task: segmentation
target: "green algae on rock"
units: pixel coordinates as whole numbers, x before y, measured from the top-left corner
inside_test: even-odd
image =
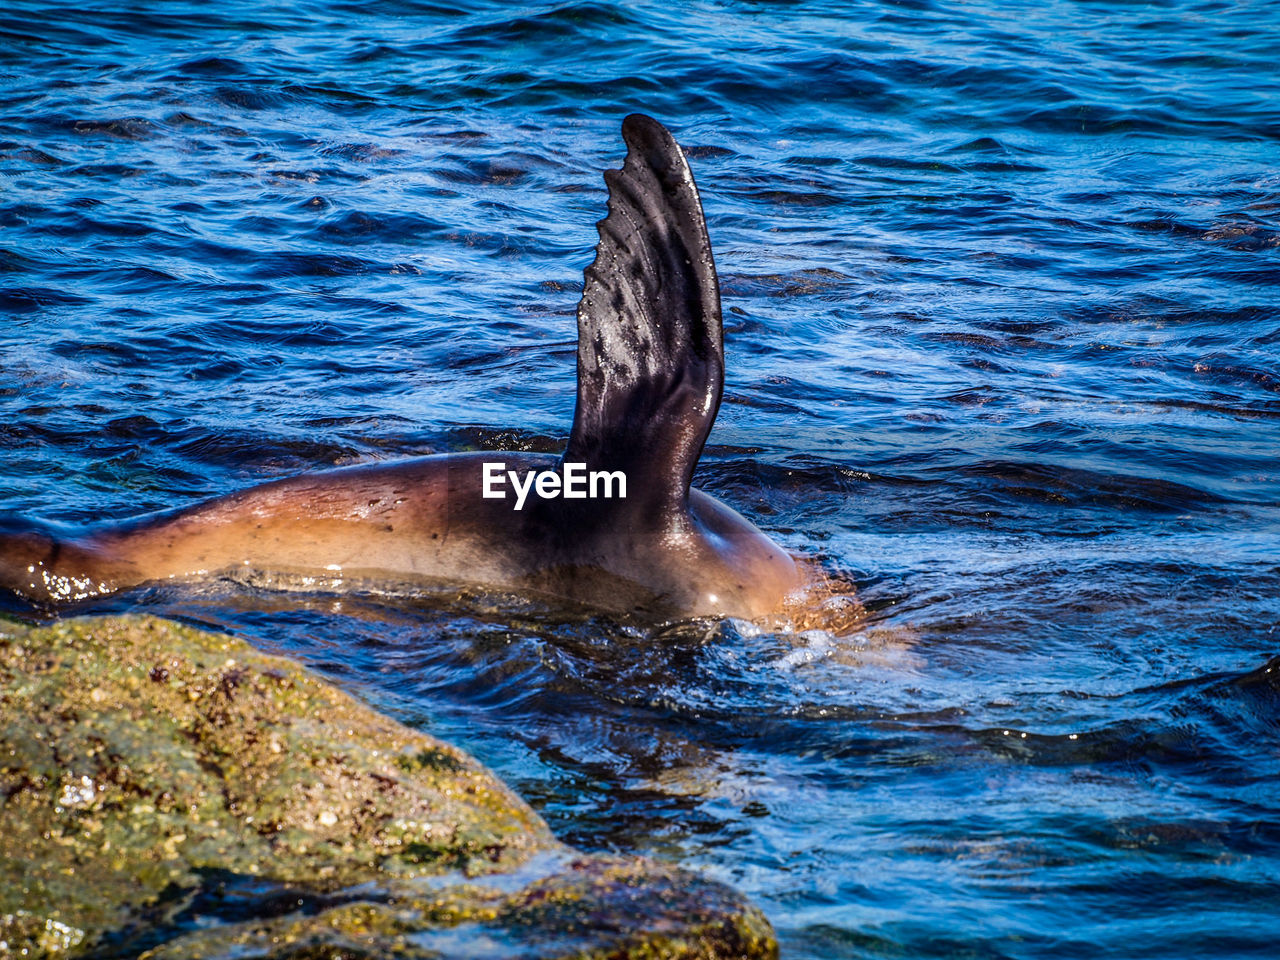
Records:
[[[442,890],[421,882],[401,881],[384,888],[377,903],[366,899],[281,918],[229,925],[190,933],[142,955],[145,960],[268,960],[314,958],[362,960],[393,956],[409,958],[596,958],[614,960],[676,960],[700,958],[723,960],[777,956],[771,928],[758,912],[744,907],[740,897],[721,885],[696,880],[687,872],[641,860],[581,858],[540,865],[551,872],[517,870],[518,884],[475,882]]]
[[[729,889],[669,866],[578,856],[555,840],[537,814],[466,753],[384,717],[289,660],[260,654],[241,640],[149,617],[74,619],[39,628],[0,621],[0,949],[0,955],[205,957],[544,956],[692,957],[771,956],[777,951],[766,921]]]

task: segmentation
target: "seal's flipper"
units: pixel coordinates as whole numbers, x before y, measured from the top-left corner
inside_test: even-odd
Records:
[[[594,262],[586,269],[584,291],[578,312],[578,387],[576,412],[565,461],[586,463],[589,470],[625,470],[630,504],[657,518],[664,512],[685,509],[692,474],[719,408],[723,383],[723,341],[718,284],[698,191],[682,151],[669,132],[654,119],[638,114],[627,117],[621,128],[628,150],[622,169],[604,173],[609,192],[609,213],[598,225],[600,238]]]

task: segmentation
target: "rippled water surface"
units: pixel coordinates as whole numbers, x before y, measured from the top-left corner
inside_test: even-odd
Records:
[[[1272,957],[1280,910],[1280,170],[1280,11],[1262,2],[933,2],[454,5],[423,3],[38,4],[9,0],[0,18],[0,509],[36,519],[77,523],[181,505],[279,475],[445,450],[560,447],[572,420],[576,301],[605,202],[600,171],[621,161],[620,118],[637,109],[664,119],[687,149],[702,190],[727,308],[726,400],[696,480],[794,549],[855,580],[871,618],[853,635],[769,633],[736,623],[643,627],[537,609],[515,600],[306,596],[221,587],[202,593],[146,589],[110,602],[215,624],[310,662],[399,717],[469,748],[537,805],[561,837],[586,849],[640,852],[688,863],[749,893],[777,926],[785,957]]]

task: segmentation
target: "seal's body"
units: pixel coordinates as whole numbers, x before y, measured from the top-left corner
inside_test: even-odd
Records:
[[[762,616],[776,611],[802,581],[794,560],[734,510],[689,487],[692,474],[719,407],[724,369],[718,285],[698,194],[682,151],[665,128],[650,118],[633,114],[622,125],[629,152],[621,170],[606,172],[610,214],[598,224],[600,239],[579,306],[578,391],[573,429],[564,458],[504,453],[433,456],[389,465],[358,466],[275,481],[185,509],[68,539],[39,532],[0,533],[0,585],[37,602],[81,599],[156,580],[214,577],[244,570],[319,581],[456,581],[557,595],[607,609],[681,615]],[[512,471],[549,471],[571,464],[626,477],[626,496],[564,498],[531,493],[518,511],[512,495],[497,498],[486,484],[485,464],[501,461]]]

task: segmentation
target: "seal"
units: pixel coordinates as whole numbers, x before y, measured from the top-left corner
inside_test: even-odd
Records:
[[[361,465],[274,481],[179,510],[67,537],[50,529],[0,529],[0,585],[34,603],[53,604],[99,596],[153,581],[255,576],[290,584],[465,582],[491,588],[553,595],[604,609],[656,617],[712,615],[759,618],[779,611],[805,579],[797,562],[738,512],[691,487],[692,475],[720,406],[725,369],[718,281],[699,195],[683,151],[659,121],[635,113],[621,125],[627,153],[621,169],[605,171],[609,203],[578,309],[577,397],[573,426],[563,458],[519,453],[446,454],[384,465]],[[603,476],[609,495],[591,495],[594,481]]]

